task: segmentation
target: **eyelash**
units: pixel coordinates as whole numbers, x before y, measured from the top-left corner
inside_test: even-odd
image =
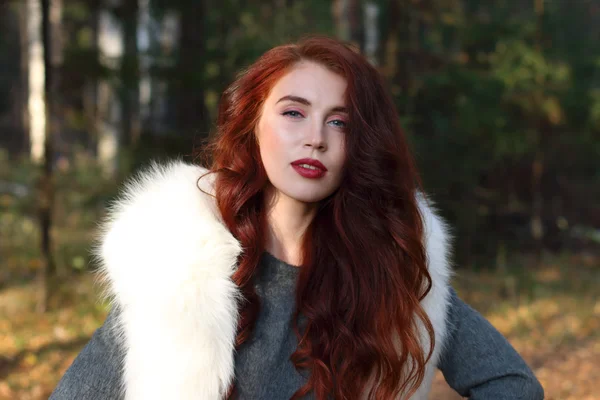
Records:
[[[293,118],[298,118],[298,116],[291,116],[290,113],[296,113],[300,115],[300,116],[304,116],[298,111],[294,110],[290,110],[282,113],[282,115],[289,115]],[[336,125],[336,127],[342,128],[346,127],[346,122],[342,120],[338,119],[334,120],[328,122],[332,122],[336,121],[340,122],[344,125]]]
[[[300,116],[304,116],[298,111],[294,110],[288,110],[290,111],[286,111],[281,114],[284,115],[289,115],[291,113],[296,113],[300,115]],[[297,116],[293,116],[293,118],[297,118]]]

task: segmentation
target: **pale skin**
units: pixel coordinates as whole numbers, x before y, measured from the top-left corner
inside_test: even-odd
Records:
[[[303,61],[296,65],[275,84],[264,103],[256,130],[262,160],[270,183],[265,196],[268,226],[266,241],[266,250],[278,258],[292,265],[301,265],[301,240],[303,234],[316,214],[319,202],[337,190],[341,181],[345,159],[344,138],[348,115],[345,109],[344,96],[347,84],[344,78],[314,62]],[[327,169],[325,175],[317,179],[302,177],[290,163],[303,158],[318,159]]]

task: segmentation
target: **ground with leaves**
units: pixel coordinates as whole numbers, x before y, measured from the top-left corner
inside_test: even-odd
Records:
[[[581,400],[600,399],[598,384],[600,380],[600,276],[600,259],[589,255],[565,257],[547,261],[543,267],[534,270],[526,276],[520,274],[501,277],[495,274],[485,273],[476,274],[462,273],[456,277],[455,282],[461,296],[487,317],[493,325],[505,335],[533,369],[543,386],[548,400],[576,399]],[[434,388],[433,399],[460,399],[448,387],[439,373]],[[507,296],[507,287],[514,286],[513,296]]]
[[[543,266],[525,274],[530,268],[515,268],[502,275],[492,272],[459,272],[454,283],[462,297],[480,311],[505,335],[530,364],[544,386],[547,399],[600,399],[595,387],[600,378],[600,298],[596,289],[600,286],[600,267],[598,258],[570,256],[547,260]],[[107,305],[97,302],[99,291],[89,273],[79,273],[62,283],[61,288],[51,299],[51,311],[41,316],[34,313],[35,284],[29,282],[3,287],[0,292],[0,399],[46,399],[61,376],[107,314]],[[460,398],[449,389],[440,374],[435,382],[433,399],[456,399]]]

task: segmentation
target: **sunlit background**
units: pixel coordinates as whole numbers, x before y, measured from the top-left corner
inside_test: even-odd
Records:
[[[100,302],[91,272],[95,267],[89,252],[98,222],[125,177],[150,160],[177,157],[192,161],[191,153],[214,131],[215,112],[220,93],[237,72],[269,48],[311,33],[329,34],[353,43],[384,75],[417,158],[426,189],[454,230],[455,285],[461,297],[485,315],[512,343],[532,367],[545,388],[547,399],[599,399],[600,359],[600,2],[591,0],[334,0],[0,0],[0,399],[45,399],[107,313],[108,305]],[[432,399],[458,399],[438,375]]]

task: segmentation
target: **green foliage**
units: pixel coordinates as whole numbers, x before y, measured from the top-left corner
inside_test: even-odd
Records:
[[[509,248],[532,246],[532,238],[529,229],[532,192],[532,159],[542,157],[544,169],[541,184],[542,198],[578,198],[585,202],[585,193],[572,190],[586,182],[591,193],[598,193],[600,169],[597,165],[600,143],[600,70],[598,61],[599,45],[593,40],[595,19],[589,15],[589,6],[559,1],[548,4],[541,17],[535,13],[533,7],[509,2],[485,3],[471,1],[457,2],[448,1],[431,8],[421,24],[427,35],[420,52],[441,57],[444,61],[442,68],[423,68],[411,74],[407,90],[397,94],[398,102],[409,114],[405,119],[428,190],[439,201],[456,228],[461,259],[470,258],[464,255],[486,249],[492,256],[499,241],[508,241]],[[568,214],[568,219],[589,223],[578,214],[559,207],[552,210],[546,206],[543,218],[548,231],[559,236],[558,220]],[[558,192],[559,182],[571,181],[570,192]],[[496,227],[500,220],[513,226]]]
[[[81,270],[92,267],[90,257],[90,247],[94,237],[97,233],[97,225],[111,200],[117,191],[117,183],[103,177],[97,163],[83,152],[77,152],[78,156],[72,161],[63,160],[58,162],[54,175],[55,193],[53,212],[53,251],[59,274],[66,274],[73,270]],[[31,163],[26,157],[10,160],[6,152],[0,151],[0,219],[0,253],[7,255],[0,269],[0,287],[7,283],[31,278],[40,265],[38,216],[37,201],[38,196],[37,183],[41,173],[40,167]]]
[[[600,51],[598,11],[591,2],[545,1],[543,10],[535,10],[535,2],[448,0],[436,2],[398,2],[391,0],[371,0],[380,7],[378,64],[386,77],[419,162],[426,187],[455,228],[460,255],[483,254],[494,257],[500,242],[511,248],[531,249],[534,245],[530,228],[533,197],[543,198],[542,210],[548,245],[569,243],[572,226],[593,227],[597,224],[597,207],[590,199],[600,196],[600,63]],[[102,67],[95,41],[94,22],[98,12],[93,1],[69,0],[64,2],[65,53],[60,92],[63,106],[60,150],[73,165],[76,154],[92,154],[96,141],[89,89],[98,78],[110,82],[123,98],[139,85],[139,62],[148,62],[155,87],[151,100],[151,120],[144,121],[140,139],[121,143],[119,180],[151,158],[180,157],[190,159],[192,150],[213,129],[219,96],[239,71],[257,59],[267,49],[311,33],[335,34],[336,26],[331,1],[311,0],[150,0],[150,11],[154,19],[148,47],[138,54],[126,54],[121,69]],[[9,66],[0,77],[0,111],[10,106],[9,92],[19,71],[18,59],[17,19],[3,16],[0,32],[0,64]],[[70,200],[75,207],[95,206],[107,199],[103,188],[98,191],[68,174],[63,177],[66,191],[72,182],[85,199],[75,196]],[[171,48],[161,43],[160,30],[167,16],[179,17],[180,31]],[[110,11],[128,27],[132,27],[131,9],[113,7]],[[535,159],[544,166],[539,184],[532,185],[532,168]],[[23,200],[19,212],[30,213],[36,203]],[[76,173],[94,174],[93,168],[84,167]],[[8,8],[16,16],[16,1]],[[28,170],[20,165],[15,172]]]

